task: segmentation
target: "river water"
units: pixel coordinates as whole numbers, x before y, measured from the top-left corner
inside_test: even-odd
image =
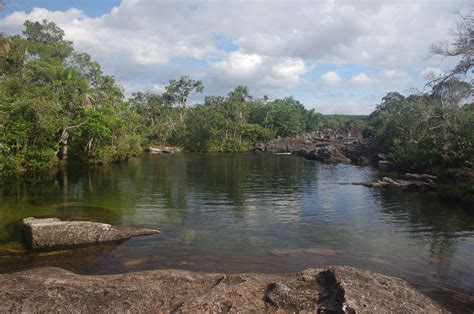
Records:
[[[173,268],[218,272],[295,272],[311,267],[330,265],[349,265],[400,277],[445,306],[457,312],[474,310],[474,211],[440,200],[434,194],[399,191],[383,191],[345,183],[368,181],[382,176],[376,168],[339,164],[333,165],[317,163],[286,155],[220,154],[179,154],[175,155],[146,155],[125,163],[78,170],[70,169],[58,175],[34,180],[15,179],[0,184],[0,272],[9,272],[44,265],[63,267],[83,274],[103,274],[162,268]],[[123,243],[55,252],[28,252],[21,248],[19,221],[28,216],[92,220],[123,225],[141,225],[160,229],[163,234],[132,239]]]

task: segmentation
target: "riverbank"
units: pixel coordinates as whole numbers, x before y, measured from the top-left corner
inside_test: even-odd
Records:
[[[54,311],[104,313],[109,312],[213,312],[276,312],[317,311],[323,313],[373,313],[378,312],[447,313],[447,311],[400,279],[354,268],[337,266],[320,269],[308,269],[303,272],[285,275],[269,274],[246,274],[230,275],[211,273],[201,273],[178,270],[158,270],[101,276],[82,276],[59,268],[38,268],[18,273],[0,275],[0,312],[31,312]]]

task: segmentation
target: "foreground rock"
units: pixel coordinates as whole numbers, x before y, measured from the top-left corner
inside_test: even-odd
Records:
[[[262,143],[258,143],[255,147],[255,152],[266,153],[290,153],[296,155],[302,156],[307,159],[330,163],[351,163],[363,165],[368,165],[378,160],[377,151],[372,139],[368,138],[363,138],[361,132],[356,128],[347,127],[337,131],[330,129],[322,129],[311,133],[307,133],[293,137],[279,138],[272,140],[266,144]]]
[[[443,313],[447,312],[427,297],[413,289],[403,280],[349,267],[331,267],[327,269],[309,269],[299,273],[287,275],[249,274],[232,275],[201,273],[175,270],[161,270],[102,276],[87,276],[79,275],[57,268],[40,268],[18,273],[0,275],[0,312],[82,312],[93,313],[126,312],[154,313],[159,312],[270,312],[284,312],[307,311],[322,313]]]
[[[181,150],[179,148],[175,147],[149,147],[146,149],[149,153],[154,154],[161,154],[159,153],[166,154],[172,154],[181,152]]]
[[[35,219],[31,217],[23,219],[23,226],[24,236],[27,247],[34,249],[46,249],[60,247],[75,246],[105,242],[110,242],[124,240],[134,236],[150,235],[160,233],[160,231],[153,229],[130,227],[114,226],[102,223],[87,221],[62,221],[56,218]]]
[[[412,190],[423,190],[434,191],[438,189],[438,185],[435,181],[438,177],[426,174],[417,174],[407,173],[402,176],[403,179],[395,179],[387,177],[384,177],[380,180],[368,181],[370,182],[352,183],[355,185],[362,185],[367,187],[376,188],[382,188],[387,189],[398,188]]]

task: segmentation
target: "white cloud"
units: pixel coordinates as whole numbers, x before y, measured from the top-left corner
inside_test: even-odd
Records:
[[[471,8],[471,0],[431,1],[369,1],[349,0],[345,1],[321,0],[272,1],[230,1],[200,0],[179,1],[157,0],[124,0],[107,14],[92,18],[77,9],[58,11],[36,8],[29,12],[14,12],[0,20],[0,29],[9,34],[21,32],[24,20],[52,20],[65,30],[66,38],[73,41],[77,50],[87,52],[104,66],[106,72],[117,76],[126,88],[160,91],[168,79],[187,74],[204,81],[207,92],[222,94],[239,84],[248,84],[255,94],[288,92],[298,98],[305,93],[314,93],[314,82],[306,82],[315,78],[305,74],[310,72],[314,64],[325,63],[343,70],[345,66],[356,65],[359,73],[345,82],[336,72],[330,71],[319,77],[333,93],[332,97],[345,89],[366,94],[359,102],[369,101],[368,88],[381,89],[375,97],[389,90],[406,90],[420,78],[413,75],[414,71],[425,77],[430,71],[436,75],[453,66],[453,61],[442,61],[438,58],[428,58],[430,44],[448,38],[459,18],[451,12],[455,9]],[[336,108],[341,112],[355,108],[342,100]],[[219,38],[226,38],[234,47],[226,47]]]
[[[319,77],[323,80],[324,83],[331,85],[336,85],[341,83],[342,82],[342,78],[338,75],[338,73],[333,71],[329,71]]]
[[[427,67],[420,72],[420,75],[424,78],[428,80],[432,80],[438,78],[439,78],[445,75],[445,73],[442,69],[438,68],[431,67]]]
[[[201,59],[218,52],[214,42],[209,33],[189,32],[185,29],[171,25],[172,21],[166,14],[170,13],[170,3],[166,5],[159,11],[153,10],[146,12],[147,6],[153,9],[154,3],[148,2],[143,5],[135,5],[133,0],[124,0],[119,7],[112,9],[110,13],[97,18],[90,18],[82,14],[81,10],[71,9],[63,12],[37,8],[33,9],[31,13],[16,12],[8,16],[0,22],[0,27],[8,33],[19,33],[22,28],[23,22],[28,19],[36,21],[47,19],[55,22],[66,32],[66,38],[73,41],[77,49],[90,52],[94,57],[103,60],[112,58],[116,59],[123,58],[139,64],[151,65],[168,63],[171,58],[190,58]],[[187,8],[184,4],[176,5],[177,11]],[[170,14],[180,21],[182,17],[175,14]],[[158,16],[153,14],[158,12]],[[162,14],[163,19],[159,18]]]
[[[367,74],[363,73],[358,73],[358,74],[354,76],[350,79],[350,83],[358,85],[367,85],[377,83],[378,81],[377,79],[369,77]]]
[[[286,87],[294,85],[300,80],[300,76],[307,72],[308,68],[302,59],[292,58],[284,58],[284,59],[276,61],[272,67],[270,72],[267,76],[267,78],[271,84],[275,84],[277,86],[282,86]]]
[[[238,51],[230,54],[227,59],[217,62],[213,64],[216,70],[220,71],[230,76],[234,76],[238,78],[247,76],[251,75],[257,71],[261,67],[262,63],[262,57],[256,54],[246,54]]]
[[[236,51],[228,54],[226,58],[221,61],[214,62],[210,64],[211,69],[216,80],[225,80],[230,82],[234,82],[238,84],[247,84],[253,87],[289,87],[297,83],[301,77],[308,69],[303,60],[295,58],[279,58],[263,56],[255,54],[247,54],[240,51]]]

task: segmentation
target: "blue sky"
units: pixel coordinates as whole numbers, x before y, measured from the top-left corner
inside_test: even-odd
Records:
[[[200,101],[204,95],[225,95],[239,84],[248,85],[255,96],[267,95],[272,99],[292,95],[309,107],[323,113],[367,114],[371,112],[382,97],[391,91],[398,91],[406,94],[423,88],[428,76],[439,75],[452,67],[457,61],[430,56],[430,45],[436,42],[449,40],[459,19],[454,10],[466,11],[473,8],[469,0],[421,1],[322,0],[268,1],[166,0],[72,0],[68,1],[48,0],[9,0],[6,7],[0,14],[0,30],[8,34],[20,33],[24,20],[52,20],[65,30],[67,39],[72,40],[77,50],[88,53],[103,66],[104,72],[114,75],[129,94],[139,90],[160,93],[169,80],[187,74],[204,82],[206,92],[193,98],[194,103]]]
[[[60,10],[64,11],[70,8],[77,8],[83,11],[87,16],[94,17],[100,16],[110,11],[112,7],[120,5],[120,0],[6,0],[7,5],[4,11],[0,13],[1,18],[16,11],[21,11],[30,12],[33,8],[38,7],[46,8],[52,11]]]

